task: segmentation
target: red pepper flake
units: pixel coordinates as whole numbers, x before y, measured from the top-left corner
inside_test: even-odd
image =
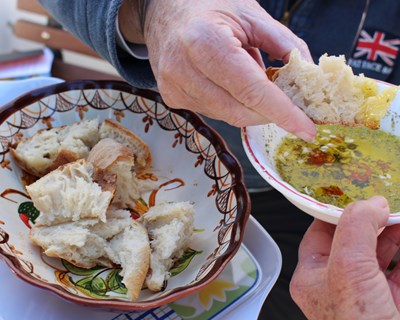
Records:
[[[309,164],[314,165],[320,166],[326,163],[327,163],[327,155],[323,152],[319,150],[315,150],[309,155],[308,160],[307,160]]]
[[[340,187],[336,186],[330,186],[328,187],[321,187],[322,192],[325,194],[329,195],[340,196],[344,195],[344,193],[342,189]]]
[[[367,181],[368,181],[372,174],[372,170],[370,166],[366,163],[359,163],[358,166],[358,170],[352,170],[351,173],[349,177],[353,182],[358,182],[363,183]]]

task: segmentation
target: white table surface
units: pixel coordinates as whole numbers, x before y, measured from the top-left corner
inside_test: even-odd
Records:
[[[52,293],[28,284],[14,275],[4,262],[0,260],[0,320],[26,320],[30,319],[41,320],[67,320],[71,319],[109,320],[116,319],[121,313],[106,312],[74,304],[64,300]],[[233,305],[214,319],[232,319],[249,320],[256,319],[265,300],[280,273],[282,261],[281,254],[277,245],[270,236],[254,218],[250,217],[245,230],[244,244],[258,262],[261,270],[261,278],[257,287],[249,294],[240,299]],[[37,78],[33,79],[14,81],[0,81],[0,106],[21,94],[37,87],[56,83],[63,81],[55,78]]]

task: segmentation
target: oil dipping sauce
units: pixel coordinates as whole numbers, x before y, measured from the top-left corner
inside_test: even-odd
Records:
[[[352,201],[367,199],[375,195],[384,196],[389,201],[391,212],[400,211],[400,138],[380,130],[373,130],[362,126],[358,127],[351,127],[336,125],[317,125],[318,133],[314,143],[306,142],[290,134],[286,136],[278,147],[274,158],[277,171],[282,179],[290,184],[297,190],[312,197],[321,202],[331,204],[342,208]]]

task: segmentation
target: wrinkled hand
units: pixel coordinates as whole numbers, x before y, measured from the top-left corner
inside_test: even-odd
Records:
[[[394,225],[386,228],[379,234],[381,228],[384,227],[388,218],[389,208],[386,200],[381,197],[374,197],[368,200],[352,203],[345,210],[336,228],[332,225],[318,220],[314,221],[305,235],[299,250],[299,262],[291,282],[291,291],[292,297],[309,319],[399,319],[400,295],[400,264],[389,273],[385,273],[391,260],[399,248],[400,240],[400,225]]]
[[[316,135],[316,128],[309,118],[277,87],[267,79],[259,49],[264,50],[273,57],[286,62],[290,51],[297,47],[306,59],[312,60],[305,43],[286,28],[268,15],[255,0],[205,0],[199,1],[177,0],[172,1],[162,0],[153,0],[148,7],[144,32],[145,41],[149,50],[150,61],[161,94],[166,103],[171,107],[190,109],[212,118],[223,120],[234,126],[256,125],[272,122],[306,140],[310,140]]]

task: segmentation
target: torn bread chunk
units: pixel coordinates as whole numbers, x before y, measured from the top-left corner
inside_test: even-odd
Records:
[[[136,200],[140,198],[142,192],[140,180],[137,179],[134,169],[135,157],[134,159],[133,151],[124,145],[110,138],[106,138],[99,141],[90,152],[87,161],[92,163],[96,168],[108,175],[116,175],[116,191],[112,203],[117,206],[124,208],[134,208],[136,204]]]
[[[169,271],[173,265],[177,258],[181,256],[188,247],[194,228],[194,207],[192,203],[188,202],[177,202],[175,203],[162,203],[150,208],[148,212],[144,215],[141,218],[149,234],[152,253],[151,252],[150,271],[146,279],[146,284],[149,289],[153,291],[159,291],[163,289],[164,283],[170,276]]]
[[[119,213],[114,213],[112,210],[107,212],[107,222],[102,222],[96,219],[82,219],[78,221],[62,223],[51,226],[38,226],[34,225],[30,231],[30,238],[34,243],[42,248],[47,256],[60,258],[68,261],[76,266],[83,268],[91,268],[100,265],[107,267],[112,267],[117,263],[109,257],[108,253],[109,241],[115,236],[124,231],[131,222],[130,212],[126,210],[115,210]]]
[[[90,150],[99,140],[99,124],[97,119],[93,119],[72,124],[67,126],[57,127],[51,129],[39,130],[36,134],[29,138],[19,142],[15,149],[11,148],[11,153],[18,165],[27,172],[39,178],[62,165],[82,158],[86,158]]]
[[[137,136],[134,133],[127,129],[119,123],[113,120],[109,119],[105,119],[101,125],[99,130],[100,138],[102,139],[106,138],[110,138],[128,147],[133,153],[135,157],[135,170],[141,170],[146,169],[150,167],[152,163],[152,158],[149,147],[146,143]]]
[[[35,207],[41,212],[35,223],[37,226],[44,225],[48,226],[65,222],[77,221],[80,219],[96,219],[106,222],[106,213],[114,195],[115,189],[115,183],[109,183],[108,190],[104,191],[100,185],[94,181],[95,171],[95,167],[90,163],[82,159],[62,166],[46,175],[27,187],[27,191],[33,202]]]
[[[131,223],[119,234],[110,240],[108,250],[107,248],[108,254],[115,263],[119,264],[123,268],[120,274],[123,278],[122,281],[128,290],[127,295],[133,301],[137,300],[144,283],[149,268],[150,258],[150,244],[147,232],[143,225],[139,222],[135,220],[131,220]]]
[[[347,65],[344,56],[329,56],[325,54],[320,57],[318,65],[308,62],[302,58],[299,51],[296,49],[291,52],[288,64],[281,68],[268,68],[266,72],[268,77],[299,107],[317,124],[338,124],[350,126],[361,125],[375,129],[379,128],[381,118],[385,115],[398,91],[398,87],[392,87],[381,90],[375,81],[362,75],[354,75],[351,67]]]

